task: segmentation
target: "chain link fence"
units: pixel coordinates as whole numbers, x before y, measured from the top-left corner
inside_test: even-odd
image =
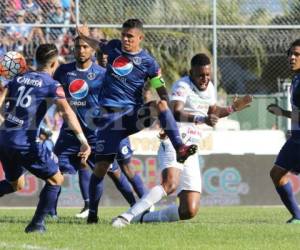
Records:
[[[298,30],[300,26],[300,2],[287,0],[149,0],[145,1],[137,0],[26,0],[1,0],[0,5],[0,55],[9,50],[22,51],[28,59],[28,63],[34,63],[33,58],[35,49],[40,43],[49,42],[55,42],[59,48],[62,61],[69,61],[73,59],[72,52],[73,43],[72,38],[75,34],[75,24],[86,22],[92,29],[92,35],[98,39],[105,35],[109,38],[119,37],[119,28],[123,21],[131,17],[139,18],[145,23],[146,35],[144,45],[157,59],[162,67],[166,82],[170,84],[188,71],[190,58],[196,53],[203,52],[207,53],[213,58],[217,66],[214,76],[217,84],[219,95],[230,101],[232,95],[249,93],[256,95],[254,107],[242,114],[243,118],[237,117],[240,122],[244,119],[248,122],[244,129],[270,129],[284,123],[270,116],[264,124],[257,124],[257,118],[265,116],[265,104],[277,101],[285,96],[278,94],[281,90],[281,79],[286,79],[290,77],[286,56],[286,51],[292,41],[299,37]],[[255,121],[249,128],[249,121]]]

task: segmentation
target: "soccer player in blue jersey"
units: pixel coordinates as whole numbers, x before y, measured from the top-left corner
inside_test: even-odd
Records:
[[[130,164],[130,158],[125,161],[121,159],[121,160],[122,161],[118,160],[118,164],[125,175],[129,181],[137,195],[140,198],[145,194],[146,190],[146,188],[140,175],[136,173],[135,172],[131,167]],[[107,67],[108,59],[108,55],[102,51],[97,51],[96,56],[98,64],[105,68]],[[120,147],[121,151],[128,151],[132,152],[132,150],[129,145],[122,145],[122,147]],[[112,173],[110,170],[108,173],[110,176]],[[124,140],[129,142],[130,143],[129,139],[124,139]],[[114,163],[114,168],[116,165],[116,160]],[[114,178],[113,176],[110,177]],[[103,42],[105,42],[104,39]]]
[[[270,176],[283,203],[291,214],[292,218],[287,221],[287,223],[300,224],[300,211],[288,177],[289,172],[300,174],[300,118],[299,120],[300,103],[300,38],[292,43],[288,51],[288,59],[290,67],[294,75],[291,85],[291,97],[292,111],[284,110],[276,104],[272,104],[267,107],[268,111],[276,115],[291,118],[292,125],[291,130],[291,135],[281,149],[278,155],[274,165],[270,172]]]
[[[38,47],[36,53],[37,71],[30,71],[22,75],[16,77],[11,81],[6,84],[7,92],[5,101],[9,103],[5,110],[5,120],[0,129],[0,159],[3,165],[6,179],[0,182],[0,196],[14,192],[20,189],[24,186],[24,171],[27,170],[46,182],[40,194],[40,198],[34,215],[31,221],[26,228],[25,232],[45,232],[44,219],[51,209],[52,205],[55,201],[58,194],[63,177],[60,171],[51,151],[43,144],[37,140],[39,134],[38,129],[41,122],[46,113],[48,107],[54,103],[58,106],[69,126],[73,130],[81,144],[78,155],[83,163],[89,155],[91,150],[84,135],[76,116],[66,100],[64,92],[59,83],[51,77],[58,65],[58,51],[55,45],[51,44],[43,44]]]
[[[92,152],[87,162],[90,168],[94,169],[95,161],[96,127],[94,123],[94,118],[99,117],[98,96],[101,89],[104,75],[106,70],[92,61],[94,50],[82,39],[75,37],[75,61],[70,63],[59,66],[54,75],[54,79],[61,83],[71,106],[75,112],[90,146],[92,147]],[[80,164],[80,159],[77,155],[80,145],[77,141],[75,134],[68,129],[68,124],[64,122],[60,134],[54,149],[54,153],[58,156],[60,169],[61,173],[76,174],[78,170],[79,178],[79,185],[84,202],[84,206],[80,213],[75,216],[79,218],[86,218],[88,214],[89,200],[89,191],[90,173],[89,168]],[[136,202],[130,184],[124,175],[120,170],[116,162],[109,170],[109,175],[118,189],[131,206]],[[117,160],[119,164],[128,164],[132,154],[128,139],[124,139],[120,145]],[[50,214],[56,215],[56,209]]]
[[[97,124],[98,128],[98,136],[96,150],[96,165],[93,173],[91,177],[90,188],[90,209],[87,223],[97,223],[98,220],[97,215],[99,200],[102,191],[100,185],[110,165],[115,158],[120,141],[130,135],[136,133],[146,127],[151,126],[155,119],[154,118],[158,117],[161,125],[170,139],[177,153],[177,161],[184,162],[188,157],[196,152],[198,146],[194,145],[186,146],[182,141],[173,115],[168,106],[168,96],[164,81],[162,80],[160,67],[154,58],[145,50],[140,47],[141,43],[144,37],[143,30],[143,25],[141,21],[137,19],[129,19],[122,24],[121,40],[112,40],[107,43],[100,43],[88,37],[88,31],[85,26],[77,29],[80,36],[88,42],[92,47],[96,47],[108,55],[108,66],[99,100],[102,112]],[[155,88],[161,99],[159,102],[153,101],[146,104],[143,103],[143,98],[142,91],[147,80],[150,80],[151,87]]]

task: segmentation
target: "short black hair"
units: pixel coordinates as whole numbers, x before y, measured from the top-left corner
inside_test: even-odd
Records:
[[[191,60],[191,67],[198,66],[203,66],[210,65],[211,63],[210,59],[207,55],[203,53],[199,53],[199,54],[194,55],[192,59]]]
[[[300,39],[296,39],[296,40],[292,42],[288,50],[287,51],[287,55],[290,55],[291,49],[293,47],[299,46],[300,48]]]
[[[35,56],[37,64],[40,65],[44,66],[45,65],[52,60],[53,57],[58,56],[58,50],[55,44],[45,43],[47,44],[43,44],[39,45],[36,51],[36,55]]]
[[[129,19],[125,21],[122,26],[123,29],[129,29],[136,28],[142,31],[143,31],[143,24],[141,20],[137,19]]]

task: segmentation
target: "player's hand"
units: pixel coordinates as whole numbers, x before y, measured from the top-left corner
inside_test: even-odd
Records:
[[[91,149],[89,145],[90,144],[84,143],[83,143],[80,148],[80,153],[79,151],[78,155],[81,159],[81,162],[86,162],[86,161],[91,153]]]
[[[252,96],[248,95],[246,95],[240,98],[236,95],[233,100],[233,102],[232,107],[234,111],[240,111],[250,106],[251,103],[253,99]]]
[[[281,116],[283,113],[283,109],[276,104],[271,104],[267,106],[267,110],[271,113],[277,116]]]
[[[84,25],[78,26],[77,24],[76,29],[76,31],[79,37],[85,36],[89,36],[89,29],[87,25],[87,23],[82,24]]]
[[[213,127],[214,126],[217,124],[219,118],[217,118],[219,117],[213,114],[209,114],[205,119],[205,124],[206,124]]]

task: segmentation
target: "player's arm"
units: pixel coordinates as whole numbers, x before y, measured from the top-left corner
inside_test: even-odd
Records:
[[[99,45],[99,41],[95,39],[90,37],[89,34],[89,29],[87,25],[85,24],[81,26],[76,26],[76,30],[79,37],[81,38],[93,48],[93,49],[99,53],[101,52],[101,47]]]
[[[58,109],[61,113],[63,118],[67,123],[69,127],[74,133],[80,142],[81,144],[80,152],[77,155],[86,161],[91,152],[91,149],[85,136],[82,130],[79,122],[73,110],[70,106],[65,98],[59,98],[57,99],[56,100],[56,104],[58,108]]]
[[[169,97],[168,92],[164,84],[163,86],[161,86],[157,88],[156,87],[156,91],[161,100],[163,100],[167,101],[167,102],[169,106]]]
[[[209,114],[214,114],[218,116],[220,118],[225,117],[233,113],[233,112],[237,112],[249,107],[252,101],[252,96],[248,95],[246,95],[240,98],[236,96],[234,98],[232,105],[226,107],[222,107],[215,105],[209,107],[208,115]]]
[[[218,118],[215,114],[199,115],[195,115],[188,112],[184,111],[184,102],[176,100],[177,101],[172,101],[171,103],[173,110],[175,119],[180,122],[192,122],[196,124],[199,124],[204,123],[210,126],[213,126],[217,124]]]
[[[291,118],[292,116],[292,112],[287,110],[282,109],[281,107],[276,104],[271,104],[267,106],[267,110],[271,113],[277,116],[282,116],[287,118]]]

